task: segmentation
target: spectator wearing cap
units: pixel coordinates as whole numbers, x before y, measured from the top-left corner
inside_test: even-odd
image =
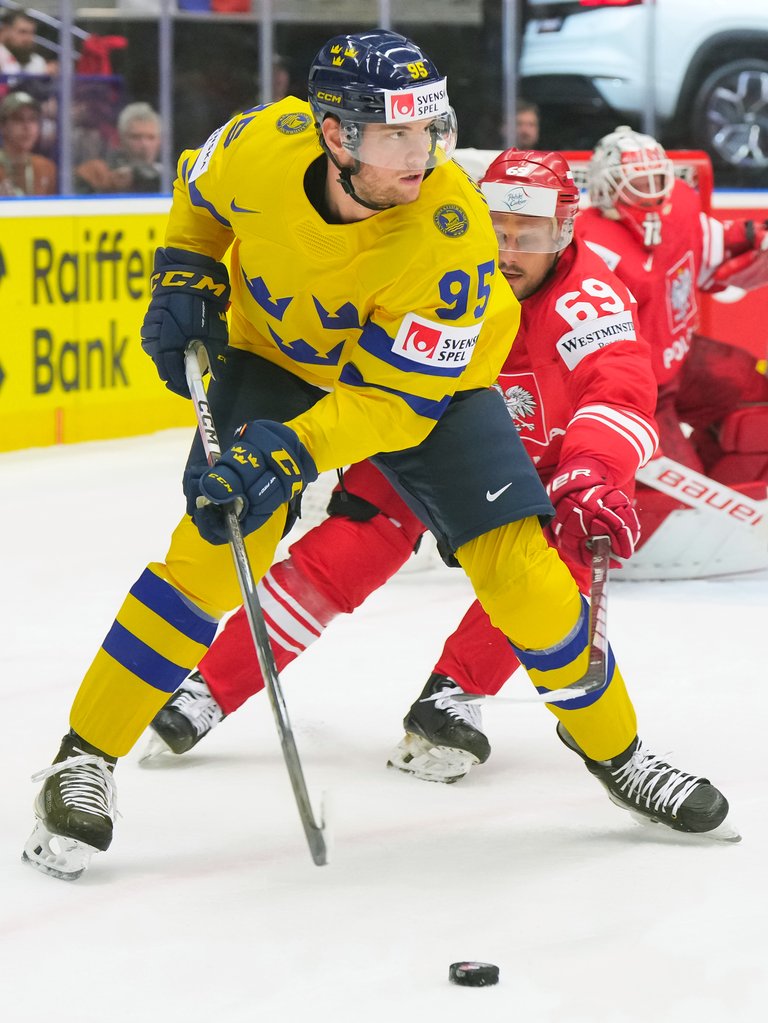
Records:
[[[26,11],[18,9],[6,12],[3,18],[3,34],[0,46],[0,74],[8,75],[21,74],[50,74],[49,65],[45,58],[35,51],[35,34],[36,22]]]
[[[81,163],[75,170],[75,189],[79,194],[100,193],[149,193],[162,191],[162,167],[159,160],[161,145],[161,119],[149,103],[137,102],[128,105],[120,112],[117,124],[119,139],[119,148],[110,153],[103,159],[93,159]]]
[[[38,143],[41,129],[41,108],[39,102],[27,93],[18,91],[7,95],[0,104],[0,196],[54,195],[57,191],[57,168],[53,161],[33,151]]]

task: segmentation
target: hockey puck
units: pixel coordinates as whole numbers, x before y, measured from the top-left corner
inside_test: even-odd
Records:
[[[496,985],[499,980],[499,967],[493,964],[480,962],[458,962],[450,965],[449,972],[449,980],[456,985],[478,987]]]

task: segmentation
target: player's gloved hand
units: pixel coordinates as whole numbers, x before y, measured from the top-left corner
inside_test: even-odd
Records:
[[[279,507],[303,491],[306,485],[317,480],[318,473],[314,460],[291,428],[281,423],[267,420],[254,420],[237,429],[233,446],[223,454],[217,463],[202,474],[192,516],[203,538],[213,544],[223,543],[228,539],[222,506],[233,502],[244,534],[249,534],[264,524]]]
[[[559,466],[547,488],[550,498],[555,509],[555,517],[549,527],[561,552],[577,562],[589,565],[591,558],[586,542],[591,536],[604,535],[610,536],[612,553],[622,558],[630,558],[640,535],[640,524],[630,498],[621,490],[611,484],[609,471],[597,460],[585,458]]]
[[[191,339],[199,339],[204,343],[212,366],[226,346],[228,337],[226,310],[231,295],[227,267],[209,256],[173,247],[160,247],[155,251],[154,268],[151,280],[152,297],[141,328],[142,347],[153,360],[159,375],[168,389],[184,397],[190,397],[184,369],[184,350]]]
[[[751,250],[729,259],[720,264],[706,286],[706,290],[714,292],[721,291],[730,286],[742,289],[744,291],[751,291],[764,286],[768,283],[768,247],[757,250]],[[764,239],[768,242],[768,232]]]

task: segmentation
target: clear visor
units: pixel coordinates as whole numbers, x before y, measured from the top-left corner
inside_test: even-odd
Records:
[[[450,107],[444,115],[402,124],[362,123],[343,117],[340,122],[341,143],[361,163],[387,169],[416,172],[432,168],[448,160],[455,150],[457,138],[457,124],[454,110]]]
[[[535,253],[555,253],[565,248],[573,240],[574,218],[543,217],[504,213],[492,212],[491,216],[495,231],[500,255],[524,252]]]
[[[672,161],[666,158],[639,163],[622,164],[611,173],[615,190],[615,201],[645,209],[655,208],[663,204],[671,192],[674,181],[674,171]]]

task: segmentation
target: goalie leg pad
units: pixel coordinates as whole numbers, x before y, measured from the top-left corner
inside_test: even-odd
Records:
[[[721,457],[714,461],[709,472],[713,479],[733,486],[748,481],[768,480],[768,404],[738,409],[726,416],[719,427],[718,438]]]
[[[640,537],[635,554],[647,543],[650,538],[662,525],[670,514],[674,511],[685,509],[685,505],[666,494],[648,487],[638,484],[636,488],[635,507],[641,526]]]

